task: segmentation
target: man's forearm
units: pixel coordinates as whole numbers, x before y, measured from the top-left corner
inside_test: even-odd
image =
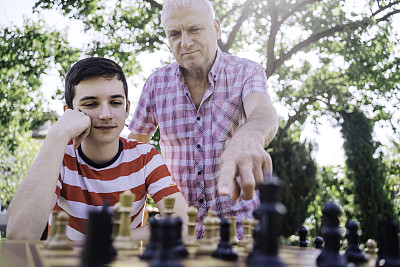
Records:
[[[275,109],[272,105],[263,105],[255,108],[247,119],[246,123],[241,126],[236,132],[232,138],[255,138],[264,148],[268,146],[275,136],[278,129],[278,121]]]
[[[55,190],[63,157],[68,140],[61,134],[50,131],[40,151],[34,161],[31,167],[21,182],[10,204],[7,216],[7,239],[39,239],[44,229],[50,213],[53,207],[54,203]]]

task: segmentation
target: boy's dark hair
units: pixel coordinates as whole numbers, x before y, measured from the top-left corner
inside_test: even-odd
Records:
[[[128,88],[125,76],[121,67],[115,62],[109,59],[97,57],[91,57],[80,60],[74,64],[67,74],[65,81],[65,90],[64,95],[67,106],[71,109],[73,109],[73,105],[72,103],[75,93],[75,86],[84,80],[95,77],[113,78],[116,76],[123,84],[126,99],[128,99]]]

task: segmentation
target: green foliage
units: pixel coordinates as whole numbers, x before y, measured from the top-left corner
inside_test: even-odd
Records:
[[[345,175],[345,174],[341,168],[337,166],[323,166],[318,169],[317,175],[318,187],[317,194],[314,201],[310,203],[307,211],[309,215],[306,221],[306,225],[309,230],[310,239],[314,239],[318,236],[322,236],[321,231],[320,233],[323,214],[322,213],[325,204],[329,201],[333,201],[342,207],[342,212],[340,217],[341,227],[344,227],[348,219],[354,218],[354,205],[353,184]]]
[[[0,123],[2,127],[0,134],[0,170],[2,193],[1,197],[7,205],[17,185],[37,151],[37,147],[27,141],[33,129],[37,129],[47,118],[43,116],[45,102],[42,98],[40,88],[42,84],[40,78],[51,67],[55,67],[61,74],[65,74],[70,65],[77,59],[77,51],[70,49],[65,36],[58,32],[45,29],[43,21],[36,22],[26,21],[23,28],[11,27],[0,27]]]
[[[394,211],[394,206],[385,187],[386,181],[385,172],[381,158],[375,156],[375,148],[372,139],[372,125],[370,120],[359,110],[355,110],[351,112],[342,112],[343,119],[342,128],[343,136],[345,140],[344,147],[347,158],[346,162],[347,166],[347,176],[354,184],[354,197],[355,211],[354,215],[360,222],[360,226],[364,234],[360,240],[364,241],[369,238],[377,239],[377,220],[381,218],[395,218]]]
[[[311,145],[302,143],[297,140],[295,132],[291,135],[283,140],[283,149],[277,152],[272,152],[271,155],[273,160],[275,173],[280,178],[282,183],[281,192],[281,202],[287,207],[287,213],[280,218],[280,227],[281,235],[287,237],[293,234],[297,233],[297,229],[302,225],[308,216],[307,211],[309,203],[314,200],[316,193],[317,186],[316,173],[316,166],[310,155],[312,149]]]
[[[28,132],[22,135],[16,133],[15,139],[18,140],[18,144],[15,149],[12,153],[0,145],[0,197],[2,209],[8,207],[14,193],[25,174],[27,172],[40,148],[38,141],[31,138],[31,132]]]

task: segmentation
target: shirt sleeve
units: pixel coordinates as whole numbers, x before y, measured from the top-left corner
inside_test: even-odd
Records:
[[[135,134],[152,135],[156,131],[157,125],[157,121],[156,123],[154,108],[151,94],[152,92],[152,75],[146,82],[144,86],[135,111],[132,119],[128,127],[131,132]]]
[[[244,83],[242,94],[242,101],[250,94],[256,92],[260,92],[269,95],[268,92],[267,79],[264,68],[257,64],[257,66],[249,69],[250,70],[247,78]]]
[[[145,182],[148,195],[150,194],[155,203],[156,203],[163,198],[177,192],[180,192],[176,184],[173,180],[171,175],[161,155],[153,148],[147,155],[145,170],[146,182]]]

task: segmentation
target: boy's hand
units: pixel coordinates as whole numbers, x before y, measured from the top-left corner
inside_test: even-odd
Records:
[[[60,118],[56,124],[57,126],[57,131],[62,131],[67,136],[68,140],[73,139],[73,149],[77,149],[83,140],[89,135],[91,127],[91,121],[90,117],[86,115],[78,109],[77,110],[67,109],[64,113],[62,117]]]

